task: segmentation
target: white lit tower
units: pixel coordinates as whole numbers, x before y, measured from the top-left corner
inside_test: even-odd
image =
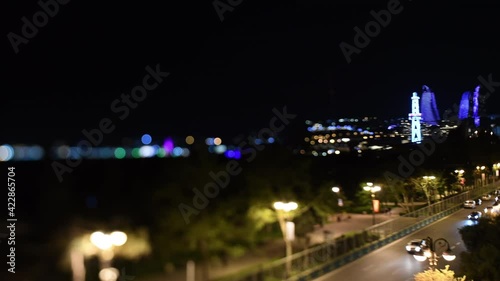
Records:
[[[412,102],[412,111],[409,115],[409,119],[411,120],[411,142],[415,143],[419,143],[422,141],[421,126],[420,119],[421,121],[422,116],[419,109],[419,98],[416,92],[413,92],[413,94],[411,98]]]

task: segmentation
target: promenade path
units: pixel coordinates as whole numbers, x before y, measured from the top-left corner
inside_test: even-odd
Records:
[[[209,274],[211,280],[230,275],[245,269],[257,266],[278,258],[284,257],[284,242],[279,239],[269,243],[265,246],[260,248],[241,257],[229,259],[225,265],[221,264],[214,264],[210,265]],[[347,233],[355,232],[363,230],[373,225],[373,216],[370,214],[351,214],[347,213],[342,215],[339,222],[336,217],[331,217],[330,222],[320,227],[316,227],[314,231],[308,234],[311,244],[315,244],[324,242],[326,238],[335,238],[343,235]],[[133,281],[186,281],[186,270],[184,269],[172,272],[153,276],[136,276]],[[375,221],[376,224],[385,222],[400,217],[399,213],[402,212],[402,208],[393,208],[391,212],[386,214],[375,214]],[[295,245],[296,251],[302,250],[299,245]]]

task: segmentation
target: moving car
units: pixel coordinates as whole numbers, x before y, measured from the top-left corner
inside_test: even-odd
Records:
[[[422,251],[422,244],[423,244],[426,242],[422,239],[412,239],[407,243],[405,247],[406,251],[410,254],[413,254],[418,253]]]
[[[473,209],[476,208],[476,204],[474,200],[467,200],[463,203],[463,207],[465,208],[469,208]]]
[[[481,219],[482,213],[478,211],[474,211],[470,213],[467,217],[468,219],[473,220],[478,220],[480,217]]]
[[[491,200],[492,199],[492,195],[490,194],[484,194],[481,199],[485,201]]]

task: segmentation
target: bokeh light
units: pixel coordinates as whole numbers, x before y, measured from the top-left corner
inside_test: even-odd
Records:
[[[152,137],[148,134],[144,134],[141,138],[142,143],[145,145],[149,145],[152,141]]]
[[[115,158],[120,159],[121,159],[125,158],[126,154],[126,152],[124,148],[120,147],[119,147],[115,149],[114,154]]]
[[[5,144],[0,146],[0,161],[7,161],[11,160],[14,156],[14,151],[13,147],[7,144]]]
[[[187,136],[185,140],[186,142],[186,144],[191,145],[194,143],[194,137],[192,136]]]

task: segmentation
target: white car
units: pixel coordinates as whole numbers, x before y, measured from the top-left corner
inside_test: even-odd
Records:
[[[425,242],[424,239],[412,239],[407,243],[405,247],[406,251],[410,254],[414,254],[419,253],[422,251],[422,246],[425,246]]]
[[[467,200],[463,203],[463,207],[466,208],[474,209],[476,208],[476,204],[474,200]]]
[[[487,201],[492,199],[492,195],[488,194],[486,194],[482,196],[482,200]]]

